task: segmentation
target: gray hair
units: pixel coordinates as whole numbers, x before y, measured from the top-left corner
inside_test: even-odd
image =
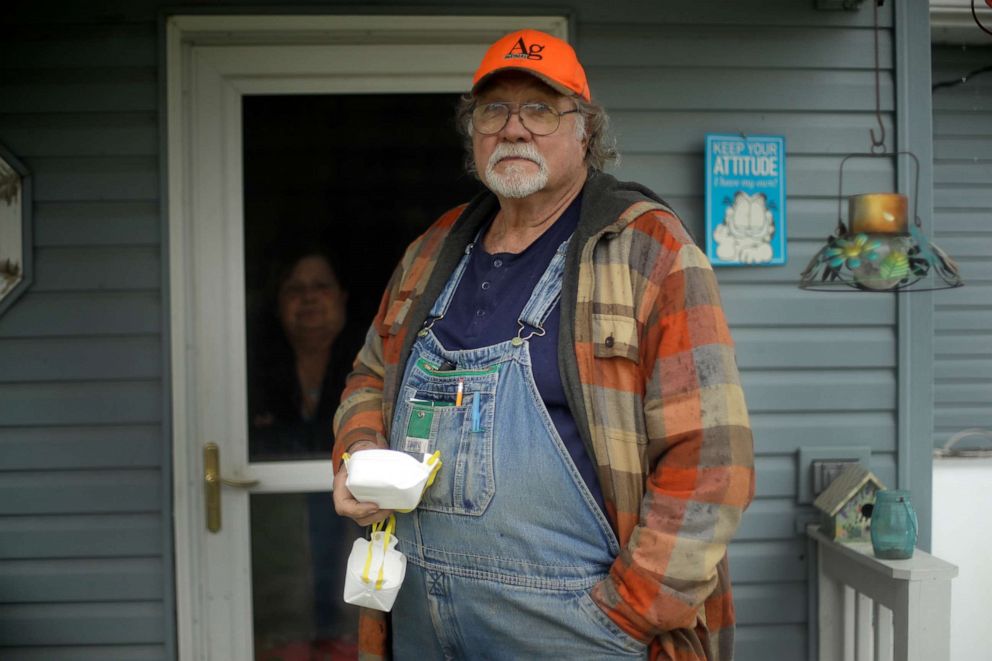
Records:
[[[616,141],[609,129],[609,118],[605,109],[600,104],[577,97],[570,96],[577,106],[576,138],[588,141],[585,162],[592,170],[601,171],[611,162],[619,162],[620,156],[616,146]],[[456,108],[456,127],[463,140],[463,145],[465,152],[465,166],[468,173],[478,177],[475,166],[472,139],[473,133],[471,116],[477,99],[471,94],[465,94],[460,98]]]

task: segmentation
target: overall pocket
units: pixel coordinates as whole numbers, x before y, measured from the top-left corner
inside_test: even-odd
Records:
[[[421,358],[412,368],[397,405],[391,440],[392,449],[420,455],[440,451],[443,465],[434,482],[426,491],[417,509],[453,514],[482,516],[496,491],[493,464],[493,425],[498,366],[476,370],[436,371],[430,363]],[[461,402],[458,395],[459,382],[462,389]]]

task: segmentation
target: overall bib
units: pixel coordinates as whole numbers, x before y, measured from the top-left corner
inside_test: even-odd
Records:
[[[429,320],[413,345],[397,402],[390,440],[393,449],[419,454],[440,451],[444,466],[414,512],[397,515],[398,549],[408,557],[406,578],[392,611],[393,650],[396,661],[446,659],[644,659],[647,647],[618,628],[589,597],[590,588],[605,577],[620,548],[613,531],[575,466],[540,397],[532,373],[528,338],[544,333],[542,325],[560,297],[567,240],[558,249],[521,312],[517,337],[479,349],[447,351],[430,328],[442,320],[470,259],[471,244],[430,312]]]

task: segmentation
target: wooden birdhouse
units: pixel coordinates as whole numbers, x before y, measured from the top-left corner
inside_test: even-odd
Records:
[[[853,464],[842,471],[815,500],[814,504],[821,512],[821,528],[824,534],[841,543],[852,542],[870,542],[870,521],[871,511],[874,505],[876,492],[885,488],[878,478],[861,464]]]

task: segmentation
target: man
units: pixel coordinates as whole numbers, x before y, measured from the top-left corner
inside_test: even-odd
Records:
[[[731,659],[734,615],[725,550],[753,493],[752,442],[730,338],[712,271],[674,213],[651,191],[600,172],[614,154],[604,138],[606,115],[592,100],[583,69],[569,44],[541,32],[525,30],[506,35],[488,50],[459,111],[475,172],[490,191],[446,214],[411,245],[394,273],[348,383],[336,419],[334,498],[337,511],[365,526],[390,514],[355,500],[347,490],[340,455],[383,446],[418,454],[440,450],[444,466],[414,513],[398,515],[396,535],[408,560],[407,575],[388,625],[381,613],[366,613],[361,626],[361,648],[368,658],[469,659]]]

